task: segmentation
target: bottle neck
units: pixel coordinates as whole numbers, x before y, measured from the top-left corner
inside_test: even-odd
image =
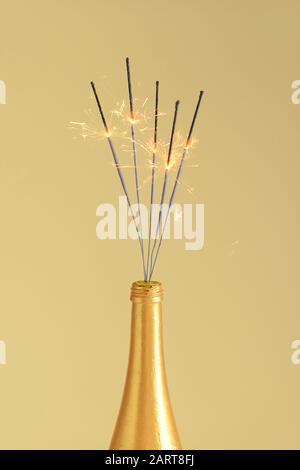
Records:
[[[132,311],[130,355],[132,367],[136,370],[142,371],[143,374],[150,374],[154,367],[160,374],[164,374],[163,336],[162,315],[162,306],[163,290],[161,284],[157,282],[149,283],[137,282],[132,285],[131,293]]]
[[[161,303],[163,299],[163,290],[161,282],[153,281],[149,282],[143,281],[137,281],[132,284],[131,291],[131,300],[133,304],[140,303],[144,304],[149,303]]]

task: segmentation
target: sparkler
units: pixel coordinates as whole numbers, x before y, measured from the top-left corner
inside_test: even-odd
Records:
[[[176,193],[178,185],[181,175],[183,168],[183,166],[186,156],[188,153],[190,146],[194,127],[202,98],[204,92],[202,90],[199,95],[199,96],[193,117],[186,143],[181,159],[173,189],[170,199],[167,212],[165,219],[158,246],[154,260],[151,266],[151,270],[150,275],[148,280],[150,281],[153,273],[158,256],[162,242],[165,229],[166,225],[170,212]]]
[[[131,151],[133,155],[133,163],[139,222],[139,228],[132,209],[131,202],[123,174],[122,168],[131,168],[127,165],[120,165],[118,156],[111,138],[112,131],[115,135],[115,127],[110,128],[104,114],[94,83],[90,82],[93,91],[104,128],[104,135],[108,142],[123,190],[126,198],[139,240],[141,252],[145,282],[150,282],[153,274],[161,247],[166,226],[175,197],[182,173],[184,164],[192,144],[192,135],[204,91],[200,92],[187,138],[184,143],[179,134],[175,133],[179,101],[176,100],[169,145],[163,144],[158,138],[158,118],[162,113],[158,112],[159,90],[159,81],[156,82],[154,128],[153,141],[137,140],[136,135],[136,124],[139,123],[138,133],[143,133],[148,127],[140,128],[141,113],[138,108],[134,111],[129,58],[126,58],[126,65],[130,112],[129,116],[124,113],[125,101],[111,114],[116,116],[124,123],[130,123],[131,137],[127,136],[127,130],[120,135],[132,144]],[[152,155],[152,159],[149,163],[151,168],[150,206],[149,227],[147,263],[146,267],[143,237],[143,230],[141,214],[140,187],[137,156],[137,145],[146,152]],[[164,175],[154,242],[151,250],[152,227],[153,221],[153,208],[156,178],[159,167],[157,161],[158,156],[167,160],[163,165]],[[167,208],[167,213],[163,222],[162,212],[166,194],[169,172],[178,165],[176,177]],[[81,126],[84,137],[91,134],[97,136],[97,131],[90,129],[86,123],[73,123]],[[148,115],[142,110],[142,121],[149,121]],[[147,97],[142,107],[147,103]]]
[[[136,191],[137,199],[138,211],[140,226],[140,241],[142,254],[144,277],[146,277],[145,258],[144,254],[143,235],[141,215],[140,204],[140,186],[138,173],[137,160],[136,142],[135,121],[135,117],[133,107],[132,87],[131,78],[129,58],[127,56],[126,61],[126,65],[128,86],[130,109],[130,118],[133,152],[134,167],[135,177]]]
[[[147,265],[146,274],[146,280],[148,277],[149,272],[150,252],[151,241],[152,227],[152,211],[154,199],[155,182],[156,164],[157,142],[157,137],[158,115],[158,109],[159,87],[159,82],[156,80],[155,110],[154,125],[154,140],[153,144],[152,165],[152,177],[151,181],[150,204],[150,217],[149,224],[148,247]]]
[[[109,129],[103,111],[94,83],[91,80],[91,85],[97,104],[100,115],[102,120],[106,135],[113,157],[122,187],[126,197],[128,205],[130,209],[132,218],[133,218],[138,236],[141,248],[143,263],[143,267],[144,265],[143,244],[141,239],[141,235],[138,229],[134,215],[132,210],[131,203],[122,171],[121,170],[118,157],[116,152],[111,138]],[[144,268],[144,277],[146,277],[146,273]]]
[[[169,167],[171,158],[173,143],[176,124],[178,109],[179,105],[179,101],[176,101],[173,122],[172,127],[169,147],[166,167],[161,197],[159,212],[157,225],[156,229],[155,238],[151,253],[151,273],[152,275],[153,257],[159,232],[161,226],[162,210],[164,202],[166,189],[167,185],[169,171]],[[148,277],[148,270],[147,273],[147,280],[149,280]]]

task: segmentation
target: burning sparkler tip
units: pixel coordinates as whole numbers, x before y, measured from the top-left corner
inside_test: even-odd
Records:
[[[188,139],[185,146],[185,149],[188,150],[191,148],[192,144],[192,140],[190,139]]]

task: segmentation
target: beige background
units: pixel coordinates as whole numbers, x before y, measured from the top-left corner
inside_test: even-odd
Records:
[[[1,216],[0,253],[0,338],[7,343],[7,366],[0,366],[0,449],[92,449],[108,447],[120,401],[127,360],[130,319],[129,287],[141,274],[137,243],[130,241],[100,241],[95,237],[96,207],[102,202],[116,203],[120,190],[106,143],[75,139],[68,122],[82,120],[85,108],[94,107],[88,84],[92,78],[99,84],[106,73],[112,94],[105,94],[105,106],[113,105],[112,99],[126,96],[124,57],[131,56],[136,91],[142,83],[146,94],[153,94],[153,81],[160,78],[163,108],[171,110],[175,99],[182,98],[180,125],[185,132],[199,88],[204,87],[206,94],[196,132],[200,142],[192,155],[199,169],[185,168],[185,181],[195,188],[192,195],[180,188],[178,202],[205,202],[205,248],[199,252],[185,252],[182,241],[173,241],[163,248],[156,276],[165,285],[165,348],[172,402],[185,448],[209,449],[300,448],[300,366],[291,365],[291,342],[300,337],[299,300],[299,135],[300,107],[291,103],[291,81],[300,78],[300,65],[298,56],[300,3],[296,1],[198,1],[47,0],[1,1],[0,78],[7,84],[7,104],[0,107],[0,212]]]

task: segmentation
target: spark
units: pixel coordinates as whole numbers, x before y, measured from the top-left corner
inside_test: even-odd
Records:
[[[128,117],[128,122],[131,124],[137,124],[139,121],[139,119],[131,118],[133,117]]]
[[[102,141],[112,136],[118,143],[119,150],[124,154],[123,160],[131,161],[129,155],[132,151],[132,146],[133,142],[130,130],[131,124],[134,124],[137,130],[135,139],[135,143],[141,152],[141,157],[137,168],[142,168],[151,172],[153,167],[152,160],[153,153],[156,157],[155,164],[156,179],[163,179],[166,170],[171,174],[177,172],[182,154],[183,150],[187,151],[186,159],[189,159],[188,167],[193,168],[198,168],[199,164],[190,164],[191,150],[195,148],[197,141],[193,136],[188,143],[179,131],[175,132],[172,153],[172,157],[167,164],[167,159],[169,147],[169,142],[160,137],[154,144],[153,135],[153,111],[149,111],[151,103],[148,97],[142,99],[136,98],[134,101],[134,114],[131,118],[129,106],[124,99],[117,101],[108,115],[108,131],[103,130],[99,124],[98,116],[93,113],[90,108],[84,111],[85,119],[81,121],[70,121],[70,129],[80,135],[83,140],[90,141]],[[133,165],[126,162],[120,163],[119,167],[126,169],[132,169]],[[150,183],[151,177],[143,177],[142,185],[145,186]],[[157,112],[157,117],[162,118],[169,115],[161,110]],[[184,188],[188,193],[192,192],[193,188],[191,189],[185,184],[183,184]]]
[[[144,108],[144,106],[145,106],[149,99],[150,98],[146,97],[142,105],[142,108]]]

